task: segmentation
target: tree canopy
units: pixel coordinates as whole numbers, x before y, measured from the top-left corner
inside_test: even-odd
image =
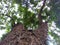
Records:
[[[40,10],[43,4],[43,0],[1,0],[0,3],[0,28],[1,30],[6,29],[7,32],[10,32],[12,27],[14,26],[14,24],[20,23],[24,24],[25,28],[28,29],[33,29],[33,30],[37,28],[39,23],[38,19],[38,15],[40,12]],[[50,27],[51,27],[52,21],[54,21],[55,22],[57,27],[59,27],[60,26],[60,22],[59,19],[60,21],[59,15],[60,17],[59,13],[60,15],[60,7],[59,3],[60,5],[60,0],[46,0],[45,6],[44,7],[42,11],[42,15],[41,13],[42,17],[43,21],[42,19],[43,22],[47,21],[49,25],[47,26]],[[49,33],[48,34],[53,36],[54,38],[54,40],[55,38],[57,42],[59,42],[60,40],[58,40],[59,37],[60,38],[54,31],[55,30],[56,32],[60,32],[60,30],[56,30],[58,29],[54,30],[56,29],[53,30],[49,29],[51,28],[48,29],[52,31],[47,32]],[[58,44],[59,44],[60,43],[58,43]],[[57,38],[57,37],[58,37],[58,38]]]

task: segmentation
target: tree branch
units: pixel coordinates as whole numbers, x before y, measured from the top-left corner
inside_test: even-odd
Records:
[[[44,5],[45,7],[46,0],[43,1],[43,6],[42,6],[38,15],[39,25],[42,24],[42,15],[41,15],[43,11]]]
[[[14,18],[6,14],[5,16],[9,17],[10,18],[14,21]]]
[[[14,18],[10,16],[7,14],[4,15],[4,14],[1,15],[6,16],[10,18],[11,18],[11,19],[14,23],[12,24],[12,28],[13,27],[15,23]],[[12,23],[12,22],[11,21],[11,23]]]
[[[3,14],[1,15],[6,16],[12,19],[12,17],[6,14],[5,15]]]
[[[6,16],[12,19],[12,17],[6,14],[5,16]]]

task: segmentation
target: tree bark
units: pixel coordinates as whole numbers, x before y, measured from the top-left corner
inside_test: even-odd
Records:
[[[43,4],[39,12],[38,16],[39,22],[39,27],[42,23],[42,19],[43,21],[42,16],[43,15],[41,15],[43,11],[43,9],[45,6],[46,0],[44,0],[43,3]]]
[[[37,29],[33,31],[34,30],[25,30],[23,26],[20,24],[15,26],[11,32],[6,36],[4,40],[0,42],[0,45],[48,45],[46,44],[47,38],[47,34],[48,30],[47,23],[42,23],[40,27]]]

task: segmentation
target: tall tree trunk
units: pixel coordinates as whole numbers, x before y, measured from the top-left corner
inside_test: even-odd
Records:
[[[46,43],[47,39],[46,41],[47,35],[47,24],[46,23],[42,23],[40,27],[37,29],[33,31],[34,30],[24,30],[24,27],[20,24],[15,26],[11,32],[6,36],[4,40],[0,42],[0,45],[46,45]]]

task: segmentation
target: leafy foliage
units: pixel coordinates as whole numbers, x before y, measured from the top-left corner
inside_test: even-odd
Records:
[[[52,6],[51,10],[53,11],[53,14],[56,18],[55,22],[57,27],[60,27],[60,22],[59,24],[60,21],[60,17],[59,19],[60,15],[60,12],[59,14],[60,10],[60,6],[59,3],[60,5],[60,0],[52,0],[50,4]]]
[[[37,28],[39,23],[37,22],[39,22],[38,19],[38,14],[42,5],[42,2],[44,1],[40,0],[2,0],[4,1],[0,1],[0,25],[0,29],[3,30],[1,29],[6,29],[8,33],[11,29],[13,25],[14,27],[14,24],[19,23],[23,23],[26,29],[33,29],[33,30]],[[48,23],[51,23],[50,26],[52,23],[52,21],[55,21],[57,26],[60,26],[60,4],[59,6],[60,2],[59,4],[60,0],[51,0],[52,1],[48,4],[47,2],[50,0],[47,1],[46,2],[45,7],[43,9],[42,16],[43,20],[48,21]],[[58,39],[56,38],[60,36],[57,36],[57,34],[55,34],[53,31],[48,33],[54,37],[54,39]],[[3,25],[5,26],[1,26],[1,25]]]

